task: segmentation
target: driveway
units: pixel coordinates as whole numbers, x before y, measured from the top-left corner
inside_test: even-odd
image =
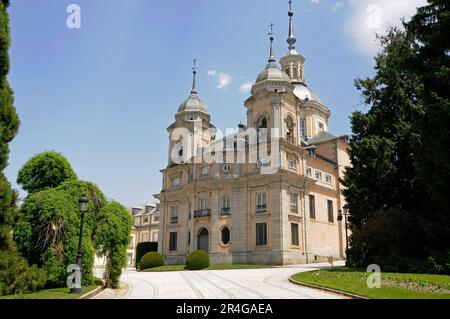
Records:
[[[107,289],[94,298],[100,299],[267,299],[329,299],[344,298],[342,296],[318,290],[300,286],[291,283],[287,280],[292,274],[328,267],[330,264],[310,264],[302,265],[259,269],[189,271],[159,272],[137,272],[133,269],[128,269],[121,275],[121,288],[116,290]],[[338,266],[342,263],[334,263]]]

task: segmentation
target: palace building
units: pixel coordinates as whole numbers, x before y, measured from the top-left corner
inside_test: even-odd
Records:
[[[187,100],[180,105],[175,116],[175,122],[167,128],[170,135],[168,166],[162,170],[163,184],[161,192],[154,196],[159,199],[160,214],[158,246],[167,264],[182,264],[190,250],[208,250],[212,263],[218,264],[266,264],[281,265],[322,261],[330,257],[337,259],[345,257],[346,238],[344,224],[336,217],[345,204],[339,179],[343,176],[343,171],[349,164],[347,136],[336,137],[329,133],[328,121],[331,113],[315,92],[306,85],[305,58],[297,52],[292,9],[289,9],[288,51],[277,64],[274,56],[272,32],[270,36],[270,51],[268,63],[258,76],[251,90],[251,96],[244,103],[247,113],[246,124],[240,124],[237,133],[216,140],[214,127],[206,104],[199,97],[196,81],[196,70],[194,65],[192,90]],[[207,156],[225,160],[208,161]],[[233,162],[227,159],[230,154],[235,154]],[[252,130],[257,134],[256,139],[251,137]]]

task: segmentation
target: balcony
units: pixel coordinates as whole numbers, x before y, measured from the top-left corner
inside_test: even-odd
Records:
[[[265,213],[267,210],[267,205],[265,204],[261,205],[257,205],[256,208],[256,213]]]
[[[198,210],[194,211],[194,218],[196,218],[209,217],[211,214],[211,210],[209,209],[200,209],[202,210]]]
[[[221,211],[221,215],[224,216],[229,216],[231,215],[231,211],[230,207],[222,207]]]

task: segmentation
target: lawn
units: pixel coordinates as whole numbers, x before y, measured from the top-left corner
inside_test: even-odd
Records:
[[[69,288],[65,287],[66,288],[62,288],[46,289],[37,291],[29,294],[17,295],[1,296],[0,299],[78,299],[83,295],[97,288],[97,285],[93,285],[91,286],[83,287],[82,293],[78,294],[71,294]]]
[[[272,266],[268,265],[259,265],[239,264],[224,264],[220,265],[212,265],[207,268],[203,269],[206,270],[217,270],[238,269],[253,269],[268,268],[272,268]],[[185,271],[185,265],[164,265],[166,266],[162,266],[143,270],[145,272],[151,272],[174,271]]]
[[[357,270],[345,268],[335,268],[337,269],[320,270],[295,274],[291,278],[296,281],[303,283],[329,288],[365,297],[377,299],[450,299],[450,276],[444,275],[418,274],[394,273],[381,273],[381,288],[368,288],[366,283],[367,277],[371,274],[361,270]]]

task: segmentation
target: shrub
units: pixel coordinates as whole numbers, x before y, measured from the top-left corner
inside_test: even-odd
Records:
[[[164,260],[163,256],[159,253],[155,252],[149,252],[144,255],[141,259],[139,265],[139,269],[141,270],[162,266],[164,265]]]
[[[22,294],[29,293],[41,288],[45,285],[46,279],[45,271],[39,269],[35,266],[29,267],[25,259],[20,256],[16,251],[0,251],[0,295]]]
[[[135,263],[137,269],[138,267],[141,259],[146,253],[151,252],[157,252],[158,248],[158,243],[156,242],[141,242],[137,244],[136,249],[136,259]]]
[[[186,263],[186,268],[190,270],[198,270],[203,269],[209,267],[209,263],[210,263],[209,259],[209,255],[206,251],[202,251],[198,250],[200,251],[193,251],[187,256]]]

